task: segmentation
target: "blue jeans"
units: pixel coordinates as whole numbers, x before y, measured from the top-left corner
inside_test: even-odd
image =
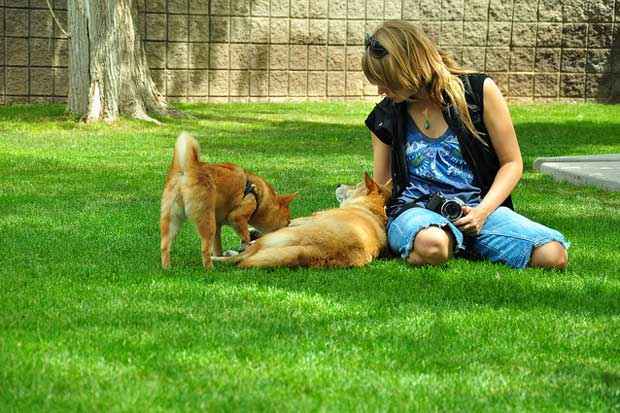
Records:
[[[405,211],[393,219],[389,219],[387,228],[389,245],[392,250],[403,258],[407,258],[412,250],[416,235],[420,230],[433,226],[444,228],[449,228],[455,239],[455,254],[472,257],[477,257],[503,263],[512,268],[525,268],[529,263],[533,249],[552,241],[558,241],[566,250],[571,245],[560,232],[530,220],[506,207],[498,207],[487,219],[478,235],[472,236],[465,235],[451,222],[439,214],[424,208],[412,208]]]

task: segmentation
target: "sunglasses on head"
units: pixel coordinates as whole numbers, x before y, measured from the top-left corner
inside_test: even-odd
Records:
[[[387,55],[388,51],[384,47],[373,35],[366,33],[365,36],[365,46],[369,51],[372,56],[379,59]]]

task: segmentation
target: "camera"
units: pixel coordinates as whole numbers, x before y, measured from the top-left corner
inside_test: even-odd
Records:
[[[440,214],[451,221],[455,221],[463,216],[463,206],[465,205],[460,199],[456,198],[451,199],[447,199],[438,193],[433,193],[430,197],[428,202],[426,208]]]

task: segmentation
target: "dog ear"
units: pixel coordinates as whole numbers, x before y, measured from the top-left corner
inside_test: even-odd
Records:
[[[377,192],[379,192],[379,187],[375,181],[369,176],[367,172],[365,172],[364,177],[365,185],[368,190],[368,193]]]
[[[292,201],[298,194],[298,192],[297,192],[289,194],[280,196],[279,197],[279,201],[280,205],[284,206],[288,206]]]

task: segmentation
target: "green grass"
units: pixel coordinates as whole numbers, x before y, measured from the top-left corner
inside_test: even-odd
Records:
[[[620,152],[620,106],[592,105],[515,106],[512,110],[526,165],[526,174],[513,195],[519,212],[563,232],[572,241],[569,270],[562,273],[530,269],[518,271],[490,263],[455,260],[443,267],[414,269],[397,260],[380,260],[363,269],[246,271],[220,265],[207,275],[200,265],[199,240],[192,225],[186,225],[173,246],[171,272],[163,272],[159,265],[159,199],[176,136],[181,129],[193,132],[201,142],[204,160],[237,162],[269,179],[280,192],[300,191],[301,195],[292,205],[294,217],[336,205],[333,190],[338,182],[357,182],[371,166],[370,140],[362,122],[371,105],[338,103],[285,105],[182,105],[194,118],[168,119],[163,127],[126,120],[112,126],[76,124],[59,106],[0,107],[0,411],[243,411],[247,410],[358,411],[611,411],[620,409],[620,194],[557,183],[531,170],[532,161],[539,156]],[[225,231],[224,246],[233,247],[238,243],[231,231]]]

